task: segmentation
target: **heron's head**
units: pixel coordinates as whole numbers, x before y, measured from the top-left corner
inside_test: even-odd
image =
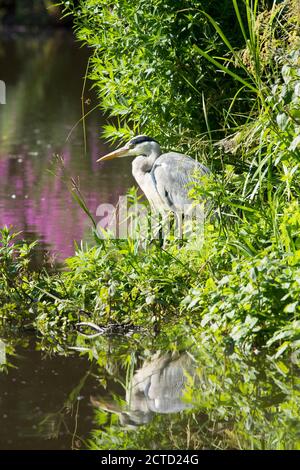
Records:
[[[119,158],[129,156],[138,156],[143,155],[147,157],[153,154],[160,155],[161,151],[159,143],[154,139],[150,137],[144,135],[140,135],[133,138],[124,146],[100,158],[98,162],[106,160],[110,160],[115,158]]]
[[[120,404],[116,403],[112,400],[108,399],[108,400],[101,399],[91,396],[90,399],[92,405],[102,410],[119,416],[120,424],[128,429],[135,430],[140,426],[147,424],[151,421],[153,412],[149,410],[143,411],[138,409],[136,410],[126,410],[126,406],[122,407]]]

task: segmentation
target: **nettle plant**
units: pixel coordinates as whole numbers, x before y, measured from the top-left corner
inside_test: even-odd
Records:
[[[37,242],[29,243],[17,241],[18,233],[11,233],[7,227],[2,228],[0,231],[0,299],[20,300],[27,296],[23,288],[24,282],[28,281],[29,266],[30,260],[30,255]]]
[[[269,97],[269,101],[276,114],[276,121],[280,131],[281,150],[287,150],[290,154],[291,159],[295,162],[300,162],[300,53],[298,49],[294,49],[284,60],[281,70],[281,77],[273,86]],[[282,157],[282,153],[279,151],[279,157]]]
[[[62,2],[65,8],[64,13],[73,15],[77,37],[91,48],[89,76],[94,82],[102,109],[116,119],[110,124],[104,127],[106,136],[110,138],[128,138],[131,131],[135,133],[145,132],[156,136],[164,144],[178,144],[184,136],[195,136],[207,131],[207,124],[218,130],[222,116],[222,109],[229,107],[229,98],[239,85],[229,76],[216,72],[214,65],[209,63],[199,52],[199,47],[219,56],[226,52],[226,47],[212,25],[206,13],[220,22],[234,46],[240,47],[243,41],[242,34],[237,22],[231,21],[235,15],[232,0],[223,0],[221,10],[219,4],[213,0],[157,0],[149,2],[148,0],[81,0],[76,7],[72,1]],[[229,60],[227,67],[234,67]]]

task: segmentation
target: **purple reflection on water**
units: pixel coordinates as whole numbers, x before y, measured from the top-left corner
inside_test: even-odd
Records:
[[[3,156],[0,156],[0,180],[5,183],[0,188],[5,190],[5,197],[1,190],[0,205],[0,226],[12,226],[15,230],[37,234],[37,238],[47,245],[62,259],[74,253],[74,240],[78,241],[91,238],[91,223],[81,208],[77,205],[58,171],[55,175],[48,173],[45,178],[39,181],[40,174],[36,174],[32,160],[24,157],[22,161],[7,158],[2,160]],[[94,216],[99,203],[108,202],[115,203],[123,188],[107,188],[106,181],[102,181],[98,188],[94,188],[96,173],[85,177],[91,180],[91,190],[86,189],[86,181],[83,185],[83,192],[87,205]],[[61,152],[67,162],[70,156],[69,151]],[[92,155],[92,160],[96,161],[98,153]],[[48,159],[50,165],[52,154]],[[82,178],[86,175],[81,174]]]
[[[10,174],[10,159],[0,161],[0,175],[1,181],[7,181],[9,190],[6,195],[6,198],[1,197],[0,204],[0,226],[6,225],[25,232],[36,232],[43,242],[49,245],[63,257],[71,255],[74,251],[74,240],[80,240],[89,226],[86,216],[74,206],[74,200],[60,178],[56,178],[54,183],[48,180],[37,197],[32,193],[32,189],[37,183],[30,160],[22,162],[22,168],[21,172]],[[95,211],[100,195],[92,191],[86,195],[87,202],[91,210]]]
[[[0,226],[12,226],[14,231],[22,231],[25,238],[40,240],[45,249],[57,254],[58,260],[74,254],[74,241],[92,240],[91,222],[74,200],[62,178],[62,169],[53,164],[53,157],[55,153],[63,157],[67,173],[75,179],[79,178],[81,189],[91,213],[95,216],[98,205],[102,203],[116,203],[120,194],[124,194],[133,183],[130,171],[130,163],[126,161],[104,165],[95,164],[98,157],[109,149],[98,139],[103,119],[97,110],[86,119],[87,143],[87,152],[85,156],[82,129],[79,124],[67,142],[66,138],[71,128],[81,117],[81,104],[82,82],[88,57],[87,53],[76,44],[71,35],[59,33],[43,38],[16,38],[12,40],[0,40],[0,49],[5,52],[0,58],[1,77],[7,84],[7,104],[0,107]],[[87,97],[91,100],[90,109],[96,105],[96,98],[87,91]]]

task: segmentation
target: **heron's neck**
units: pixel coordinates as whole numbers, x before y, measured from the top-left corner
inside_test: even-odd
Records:
[[[133,172],[138,171],[144,173],[150,172],[155,162],[160,155],[160,153],[152,151],[148,156],[141,155],[136,157],[133,161],[132,166],[133,164]]]

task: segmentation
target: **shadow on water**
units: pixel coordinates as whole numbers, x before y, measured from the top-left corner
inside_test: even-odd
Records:
[[[206,348],[197,344],[169,344],[165,337],[151,338],[135,333],[127,336],[101,337],[91,340],[79,334],[73,347],[64,351],[53,344],[36,341],[31,337],[1,339],[0,344],[0,361],[2,369],[0,376],[0,449],[69,449],[73,448],[112,449],[300,449],[300,385],[299,370],[291,363],[285,363],[263,356],[244,356],[237,352],[227,355],[222,348],[210,346]]]
[[[87,154],[85,155],[82,125],[78,125],[67,140],[69,133],[81,117],[81,95],[88,57],[88,51],[78,46],[70,32],[58,30],[43,36],[24,36],[0,37],[0,79],[6,83],[6,104],[0,106],[0,226],[12,225],[16,231],[22,230],[24,238],[39,239],[44,252],[55,254],[61,259],[74,253],[74,240],[88,240],[90,236],[90,223],[74,201],[61,177],[61,169],[53,167],[53,156],[57,154],[62,155],[68,172],[72,176],[79,179],[81,188],[91,212],[95,215],[97,206],[102,203],[116,203],[119,194],[124,194],[133,183],[129,161],[108,165],[95,164],[97,158],[108,150],[99,138],[101,127],[105,122],[98,108],[86,118],[87,142]],[[85,112],[96,106],[97,101],[93,93],[87,89],[85,93]]]

